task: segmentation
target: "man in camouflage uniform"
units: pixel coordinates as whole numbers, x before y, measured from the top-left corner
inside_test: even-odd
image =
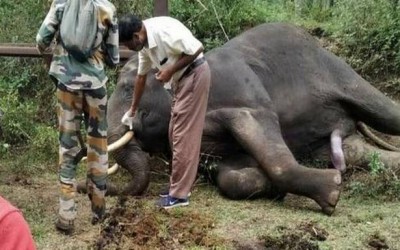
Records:
[[[69,234],[74,230],[74,221],[76,217],[76,205],[74,201],[76,190],[76,167],[82,156],[82,151],[85,146],[80,141],[80,128],[84,112],[87,122],[87,162],[88,166],[87,177],[87,190],[92,206],[93,218],[91,223],[95,223],[102,219],[105,211],[105,200],[107,172],[108,167],[106,110],[107,100],[106,83],[108,79],[105,73],[104,64],[114,65],[119,63],[118,36],[118,25],[114,5],[106,0],[93,0],[97,8],[98,13],[98,32],[94,47],[94,53],[86,62],[80,62],[74,59],[62,46],[57,32],[61,21],[64,8],[67,0],[53,0],[51,7],[38,32],[36,39],[38,48],[41,53],[49,52],[53,39],[57,33],[56,41],[50,66],[49,74],[57,86],[57,111],[59,126],[59,155],[60,203],[58,219],[55,228]]]

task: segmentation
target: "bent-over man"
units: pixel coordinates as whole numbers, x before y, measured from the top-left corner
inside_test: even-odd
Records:
[[[196,177],[198,168],[201,140],[204,123],[210,85],[210,70],[203,54],[203,46],[183,24],[177,20],[170,17],[154,17],[143,21],[133,15],[127,15],[119,19],[119,41],[130,49],[138,52],[139,62],[137,74],[135,81],[133,101],[130,110],[124,115],[122,122],[130,126],[136,113],[145,86],[146,76],[152,66],[156,66],[159,70],[155,77],[162,83],[171,82],[173,94],[171,117],[169,128],[169,138],[172,149],[172,171],[170,179],[169,192],[161,194],[160,206],[167,209],[178,206],[185,206],[189,204],[188,196]]]

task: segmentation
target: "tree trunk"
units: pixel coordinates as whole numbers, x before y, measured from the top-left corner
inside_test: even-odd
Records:
[[[168,16],[168,0],[154,0],[154,5],[153,16]]]

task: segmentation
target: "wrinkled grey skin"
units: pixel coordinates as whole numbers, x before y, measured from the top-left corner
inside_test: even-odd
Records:
[[[334,169],[313,169],[304,167],[296,161],[302,156],[313,154],[329,147],[331,133],[336,129],[344,139],[356,132],[356,122],[361,121],[381,132],[400,136],[400,107],[374,88],[357,74],[343,61],[318,45],[316,41],[303,30],[287,24],[265,24],[252,29],[233,39],[221,47],[208,52],[206,56],[212,72],[212,82],[202,142],[202,152],[222,157],[218,164],[217,185],[222,194],[233,199],[244,199],[257,196],[281,197],[286,193],[292,193],[308,197],[315,200],[326,214],[332,214],[339,198],[341,179],[339,170]],[[148,152],[169,152],[169,145],[167,137],[171,97],[161,84],[154,79],[151,72],[134,124],[135,138],[125,147],[114,154],[115,160],[132,174],[130,185],[124,192],[134,195],[141,194],[147,187],[149,179]],[[110,142],[114,141],[126,132],[128,128],[121,125],[120,120],[132,101],[132,85],[135,73],[129,62],[122,72],[117,86],[109,101],[108,114]]]

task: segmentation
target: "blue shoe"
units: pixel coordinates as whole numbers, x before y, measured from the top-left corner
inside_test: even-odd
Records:
[[[165,190],[167,191],[163,191],[159,193],[159,197],[166,198],[169,196],[169,190]],[[191,196],[191,192],[189,192],[187,196],[190,197]]]
[[[167,197],[163,198],[160,199],[159,205],[161,208],[168,209],[181,206],[187,206],[189,205],[189,201],[188,198],[184,199],[176,198],[173,197],[168,195]]]

